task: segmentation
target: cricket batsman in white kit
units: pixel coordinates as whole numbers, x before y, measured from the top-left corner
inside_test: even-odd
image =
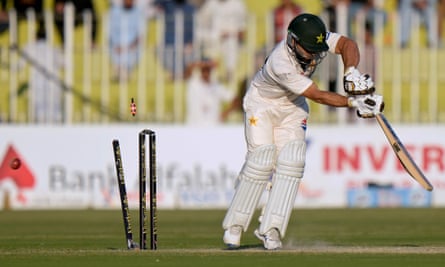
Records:
[[[240,247],[241,234],[247,230],[260,199],[267,185],[271,183],[268,200],[264,208],[259,227],[253,232],[263,242],[265,249],[271,250],[281,248],[297,193],[299,184],[304,174],[306,148],[305,135],[309,110],[306,98],[321,104],[337,107],[355,108],[359,117],[370,118],[383,111],[383,97],[374,93],[374,83],[368,75],[362,74],[355,68],[359,65],[360,55],[356,42],[337,33],[327,31],[325,26],[319,17],[311,14],[301,14],[293,19],[288,26],[288,34],[286,39],[277,44],[253,79],[243,101],[245,135],[248,152],[236,183],[234,196],[223,222],[224,233],[223,240],[229,249]],[[327,52],[338,54],[342,57],[345,72],[344,85],[347,96],[319,89],[317,85],[310,78],[317,66],[325,56]]]

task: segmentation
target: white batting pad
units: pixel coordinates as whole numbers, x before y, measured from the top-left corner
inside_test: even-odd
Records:
[[[297,140],[289,142],[285,145],[279,155],[276,166],[275,175],[269,197],[259,229],[259,234],[264,234],[272,228],[276,228],[279,230],[281,237],[284,237],[297,193],[299,184],[304,172],[305,160],[306,145],[304,141]]]
[[[226,229],[234,225],[240,225],[246,231],[251,220],[253,214],[257,206],[261,196],[270,177],[273,169],[275,159],[276,149],[275,145],[265,145],[259,147],[247,155],[246,161],[242,169],[238,179],[238,183],[236,187],[234,196],[223,222],[223,228]]]

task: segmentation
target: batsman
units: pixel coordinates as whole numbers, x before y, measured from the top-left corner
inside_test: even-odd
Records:
[[[281,248],[301,180],[304,175],[306,147],[305,137],[309,112],[307,101],[309,99],[317,103],[336,107],[355,108],[359,117],[370,118],[383,111],[383,97],[374,93],[374,83],[369,75],[363,74],[357,69],[360,58],[359,50],[356,42],[349,38],[340,34],[328,31],[320,18],[311,14],[300,14],[290,22],[286,39],[277,44],[266,59],[264,64],[253,78],[243,100],[245,137],[247,144],[247,152],[243,166],[236,181],[235,192],[222,224],[224,231],[223,242],[231,249],[239,247],[242,233],[246,232],[264,191],[270,185],[268,199],[259,220],[259,227],[253,232],[263,243],[265,249],[272,250]],[[341,56],[344,67],[344,87],[346,95],[321,90],[310,77],[328,52]]]

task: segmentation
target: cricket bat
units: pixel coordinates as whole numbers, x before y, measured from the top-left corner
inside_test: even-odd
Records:
[[[400,140],[384,115],[381,113],[376,115],[376,119],[399,160],[401,164],[410,176],[415,180],[424,188],[429,191],[433,191],[433,187],[423,173],[416,164]]]

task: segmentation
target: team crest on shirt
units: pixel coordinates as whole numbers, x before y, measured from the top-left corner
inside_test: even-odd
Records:
[[[301,123],[301,127],[305,132],[307,128],[307,119],[306,118],[302,120]]]
[[[249,124],[252,126],[256,126],[257,124],[258,118],[254,117],[256,116],[251,116],[249,119]]]

